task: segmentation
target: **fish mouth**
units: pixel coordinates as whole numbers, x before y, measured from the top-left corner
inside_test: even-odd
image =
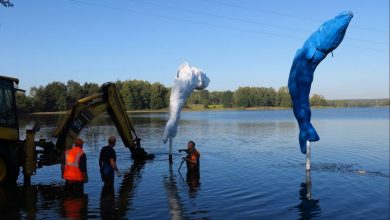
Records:
[[[351,11],[346,11],[342,12],[334,18],[337,20],[342,20],[344,24],[345,28],[347,27],[345,26],[348,26],[350,22],[353,17],[353,12]]]
[[[345,12],[341,12],[338,16],[348,16],[353,17],[353,12],[351,11],[343,11]]]
[[[319,35],[323,34],[323,39],[321,36],[321,38],[318,42],[315,47],[316,50],[321,52],[325,54],[327,54],[333,51],[341,42],[344,37],[346,30],[347,29],[350,22],[353,17],[353,12],[349,11],[345,11],[343,12],[342,12],[333,19],[327,22],[321,26],[319,30],[321,34]]]

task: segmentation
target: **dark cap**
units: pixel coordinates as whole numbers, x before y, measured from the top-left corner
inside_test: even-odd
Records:
[[[77,146],[82,147],[84,142],[81,138],[76,138],[75,143],[74,141],[75,146]]]

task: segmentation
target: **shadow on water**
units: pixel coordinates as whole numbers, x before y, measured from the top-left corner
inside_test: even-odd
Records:
[[[102,219],[126,219],[127,212],[131,206],[132,199],[134,198],[134,192],[137,185],[141,178],[141,171],[144,167],[144,163],[137,163],[135,161],[128,171],[124,174],[122,182],[120,186],[117,198],[115,198],[115,191],[113,187],[102,187],[100,199],[100,211]]]
[[[300,204],[295,207],[293,207],[299,209],[300,218],[298,219],[305,220],[315,218],[321,216],[321,209],[319,205],[319,200],[317,199],[313,199],[312,196],[312,186],[311,175],[311,171],[306,171],[306,178],[305,182],[301,183],[299,193],[299,200],[301,200]]]

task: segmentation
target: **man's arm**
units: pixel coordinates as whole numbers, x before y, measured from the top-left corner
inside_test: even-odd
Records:
[[[112,168],[113,168],[119,178],[121,175],[121,174],[116,164],[116,153],[114,149],[112,149],[109,154],[110,154],[109,157],[110,158],[109,161]]]
[[[85,180],[83,181],[87,183],[88,181],[87,164],[87,158],[85,152],[80,158],[80,162],[79,166],[80,170],[84,176],[84,178]]]
[[[66,157],[65,159],[65,151],[64,151],[61,156],[61,178],[63,179],[64,178],[63,175],[64,175],[65,161]]]
[[[117,167],[116,163],[114,159],[115,158],[110,158],[110,164],[117,174],[118,177],[122,175],[121,174],[118,168]]]
[[[102,168],[103,164],[103,148],[100,152],[99,159],[99,167]]]
[[[179,153],[184,152],[188,153],[188,149],[178,149],[178,151]]]

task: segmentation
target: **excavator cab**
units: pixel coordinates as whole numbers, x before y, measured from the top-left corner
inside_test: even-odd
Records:
[[[1,76],[0,77],[0,140],[12,140],[14,141],[19,139],[18,129],[17,116],[16,106],[15,91],[14,84],[19,82],[17,79]]]
[[[17,156],[19,143],[19,136],[18,121],[16,107],[16,102],[15,93],[17,90],[15,87],[19,80],[15,78],[0,76],[0,183],[9,182],[15,181],[19,172],[19,168],[17,160]]]

